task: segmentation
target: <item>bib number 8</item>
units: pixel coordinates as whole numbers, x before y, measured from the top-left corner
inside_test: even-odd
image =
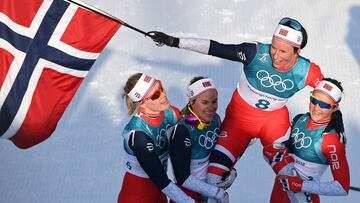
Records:
[[[255,104],[256,107],[260,109],[264,109],[262,110],[267,109],[270,107],[268,107],[270,104],[270,102],[266,100],[261,99],[257,101],[259,102]]]
[[[126,162],[126,166],[129,170],[133,170],[132,169],[130,162]]]

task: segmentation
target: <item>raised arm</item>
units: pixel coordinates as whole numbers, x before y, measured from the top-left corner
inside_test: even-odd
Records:
[[[179,38],[171,36],[161,32],[153,31],[148,33],[154,41],[155,41],[157,45],[162,45],[164,44],[171,47],[175,47],[213,56],[243,63],[245,65],[249,64],[254,58],[256,54],[257,50],[257,43],[226,44],[222,44],[213,40],[206,39],[192,38]]]

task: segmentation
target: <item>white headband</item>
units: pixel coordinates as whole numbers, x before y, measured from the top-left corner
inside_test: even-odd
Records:
[[[319,91],[324,93],[330,97],[336,103],[340,101],[342,95],[342,91],[334,84],[328,81],[322,80],[324,81],[320,81],[318,85],[314,88],[314,91]]]
[[[157,80],[154,78],[150,76],[143,74],[142,75],[135,85],[131,91],[127,94],[133,102],[138,102],[142,100],[145,95],[149,92]]]
[[[194,98],[200,94],[210,89],[215,89],[216,91],[216,87],[213,85],[213,81],[212,80],[208,78],[204,78],[197,81],[192,84],[186,89],[188,90],[187,97],[188,95],[189,99],[193,99]]]
[[[290,27],[279,24],[277,28],[274,33],[273,37],[274,37],[289,43],[298,48],[300,48],[302,41],[302,33]]]

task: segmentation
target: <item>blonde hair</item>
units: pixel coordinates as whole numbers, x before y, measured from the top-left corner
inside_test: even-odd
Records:
[[[128,115],[132,115],[136,109],[137,107],[137,103],[134,103],[127,94],[131,91],[142,75],[142,73],[136,73],[132,75],[128,78],[128,79],[125,85],[123,91],[124,89],[123,97],[125,101],[128,111]]]

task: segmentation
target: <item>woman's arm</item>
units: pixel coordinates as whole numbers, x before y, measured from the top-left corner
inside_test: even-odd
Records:
[[[350,187],[350,178],[348,162],[347,163],[345,148],[345,144],[340,142],[339,135],[337,134],[327,134],[327,133],[323,135],[322,150],[323,155],[328,159],[330,167],[334,180],[326,182],[314,181],[304,181],[302,185],[302,191],[307,192],[313,193],[321,195],[336,196],[340,196],[347,195]]]
[[[191,140],[189,132],[186,126],[179,124],[173,128],[170,139],[170,155],[175,177],[177,181],[177,183],[188,189],[201,194],[208,197],[213,197],[220,200],[225,203],[224,199],[228,198],[227,194],[224,190],[217,187],[209,184],[203,181],[192,175],[190,171],[191,155]]]
[[[180,38],[179,47],[180,48],[193,51],[204,54],[212,55],[217,57],[240,62],[246,65],[250,64],[254,58],[257,52],[257,44],[255,43],[228,44],[224,44],[211,40],[207,39],[187,38]]]
[[[281,176],[283,175],[278,176],[278,180],[282,183],[284,189],[288,191],[299,192],[305,192],[312,193],[320,195],[333,196],[343,196],[347,195],[350,187],[350,178],[348,162],[347,163],[345,148],[345,144],[340,141],[338,134],[331,134],[326,133],[323,134],[322,151],[323,155],[328,159],[330,167],[334,180],[332,181],[322,182],[318,180],[303,180],[296,176],[287,176],[289,175]]]
[[[319,66],[318,65],[314,63],[310,63],[310,68],[308,74],[308,75],[305,82],[305,86],[308,86],[315,87],[324,77]]]
[[[154,144],[150,138],[146,133],[139,131],[134,131],[129,138],[129,146],[133,151],[141,167],[160,190],[165,193],[168,197],[177,202],[195,202],[182,191],[173,183],[171,181],[168,177],[166,172],[161,162],[156,154],[154,150]]]
[[[180,38],[171,36],[161,32],[156,31],[152,31],[147,34],[153,39],[156,44],[160,46],[164,44],[171,47],[175,47],[192,51],[204,54],[206,54],[222,58],[235,61],[239,61],[245,65],[250,64],[256,55],[257,51],[257,43],[252,43],[230,44],[223,44],[210,39],[192,38]]]

